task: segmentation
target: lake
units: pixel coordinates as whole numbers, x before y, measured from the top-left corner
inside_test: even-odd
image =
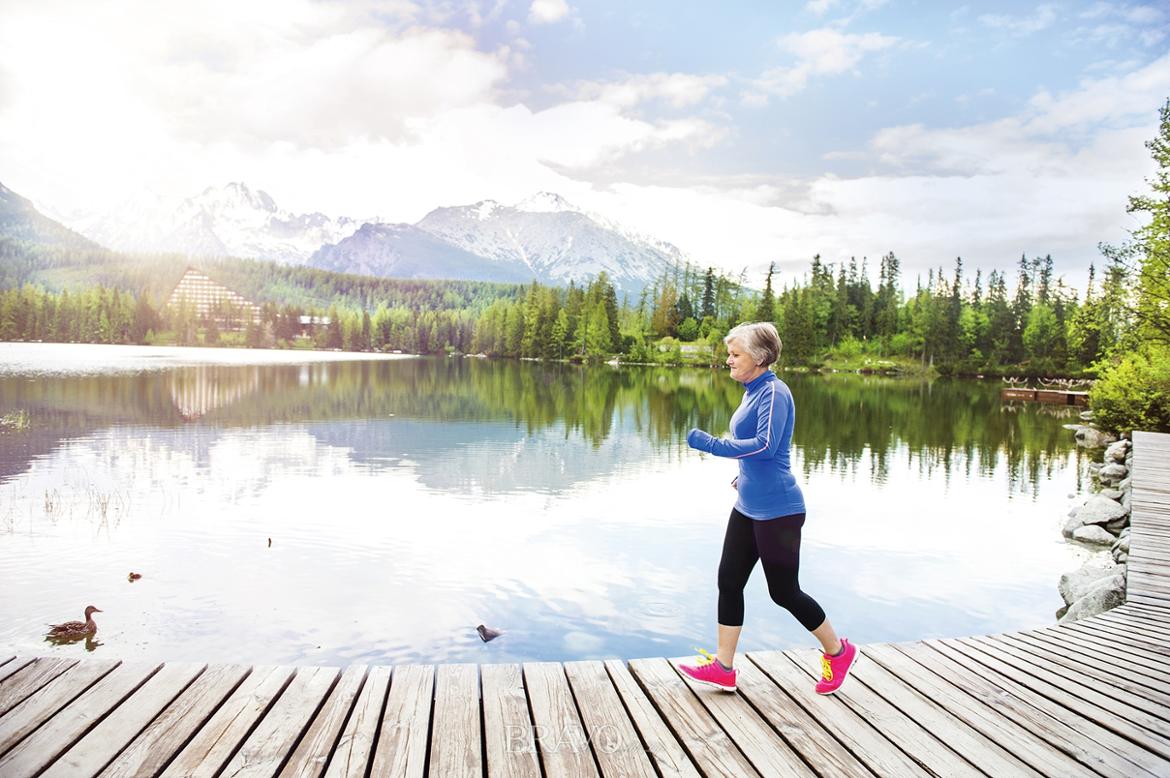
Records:
[[[101,608],[96,656],[173,661],[316,664],[522,661],[683,655],[714,643],[716,569],[736,464],[691,451],[684,444],[690,426],[722,433],[743,391],[724,371],[437,358],[49,344],[0,344],[0,413],[10,421],[0,435],[0,648],[19,653],[85,656],[85,644],[55,647],[42,641],[46,623],[80,618],[87,603]],[[908,380],[847,374],[810,375],[780,371],[797,401],[793,464],[807,501],[801,585],[821,603],[841,633],[859,643],[997,632],[1051,624],[1061,603],[1056,582],[1089,554],[1061,537],[1060,527],[1073,497],[1087,488],[1086,461],[1062,425],[1073,419],[1071,409],[1000,403],[998,382]],[[761,569],[748,584],[743,650],[814,646],[813,638],[769,599]],[[506,634],[484,644],[474,630],[481,622]]]

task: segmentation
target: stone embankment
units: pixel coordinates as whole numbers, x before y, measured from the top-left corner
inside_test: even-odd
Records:
[[[1084,427],[1077,431],[1078,444],[1095,448],[1107,444],[1102,461],[1089,464],[1099,489],[1071,511],[1062,531],[1066,538],[1110,550],[1109,556],[1097,555],[1077,570],[1063,575],[1059,583],[1059,591],[1066,604],[1057,613],[1058,623],[1064,623],[1096,615],[1124,603],[1126,587],[1126,564],[1129,552],[1130,535],[1132,446],[1129,440],[1117,440],[1096,429]]]

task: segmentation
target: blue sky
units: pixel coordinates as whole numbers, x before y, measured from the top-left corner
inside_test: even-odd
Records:
[[[175,2],[45,0],[35,3],[0,0],[0,180],[66,221],[133,205],[147,193],[180,198],[236,179],[267,191],[286,209],[414,222],[433,207],[493,199],[510,203],[543,189],[678,245],[698,263],[758,273],[772,260],[792,279],[818,251],[830,262],[896,251],[909,277],[963,256],[967,267],[1010,268],[1021,254],[1052,254],[1068,281],[1078,287],[1100,241],[1119,241],[1136,223],[1124,204],[1153,169],[1142,143],[1156,132],[1157,110],[1170,93],[1170,5],[1136,2],[951,3],[886,0],[692,3],[672,2],[587,3],[562,0],[486,0],[322,2],[299,0]]]

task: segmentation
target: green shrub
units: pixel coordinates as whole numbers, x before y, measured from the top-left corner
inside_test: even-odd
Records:
[[[1135,430],[1170,432],[1170,347],[1158,344],[1149,344],[1137,352],[1123,356],[1118,362],[1102,367],[1100,379],[1092,386],[1089,397],[1095,423],[1102,428],[1124,432]]]

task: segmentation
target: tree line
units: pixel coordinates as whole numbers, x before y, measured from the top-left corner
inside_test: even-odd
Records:
[[[769,269],[761,294],[711,268],[674,267],[639,294],[637,300],[621,299],[605,273],[585,284],[559,288],[535,283],[524,286],[432,281],[392,281],[311,271],[312,287],[339,301],[327,306],[264,302],[259,320],[224,328],[234,317],[220,310],[199,318],[189,304],[166,309],[157,301],[108,286],[58,293],[32,283],[0,292],[0,339],[109,343],[171,342],[182,345],[245,345],[255,347],[289,347],[299,342],[330,350],[482,353],[489,356],[597,361],[615,357],[638,362],[670,361],[679,344],[692,343],[714,363],[723,359],[721,336],[737,322],[775,321],[785,343],[783,358],[786,365],[817,365],[833,353],[909,359],[945,372],[968,373],[1022,369],[1039,374],[1080,372],[1104,356],[1119,341],[1125,326],[1126,273],[1119,263],[1110,264],[1101,280],[1091,267],[1084,299],[1057,277],[1051,256],[1020,259],[1011,292],[1005,271],[965,277],[961,259],[949,273],[931,270],[910,295],[901,289],[900,260],[891,252],[880,259],[877,289],[871,284],[864,260],[830,265],[814,256],[809,272],[774,292],[775,268]],[[258,263],[242,263],[225,275],[236,281],[256,275]],[[289,280],[277,275],[278,288]],[[242,287],[259,286],[258,278]]]

